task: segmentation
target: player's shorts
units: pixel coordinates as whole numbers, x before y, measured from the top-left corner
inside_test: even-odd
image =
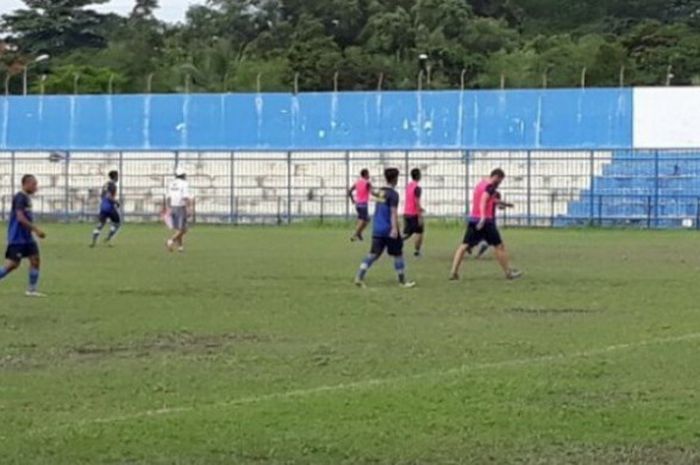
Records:
[[[27,258],[39,255],[39,249],[37,243],[31,243],[27,244],[11,244],[7,246],[5,257],[8,260],[14,262],[20,262],[23,258]]]
[[[102,224],[108,220],[114,224],[121,224],[121,217],[119,211],[115,208],[111,209],[104,209],[100,211],[99,216],[99,220]]]
[[[378,237],[373,237],[370,253],[378,256],[382,254],[386,250],[389,256],[401,256],[403,253],[403,241],[400,237],[395,239],[388,237]]]
[[[185,207],[171,207],[171,215],[172,225],[173,229],[180,231],[187,229],[187,212]]]
[[[483,227],[481,230],[477,230],[478,223],[473,221],[469,221],[463,243],[473,248],[482,242],[486,242],[490,246],[496,247],[503,243],[500,233],[497,228],[495,223],[492,221],[485,222]]]
[[[369,213],[369,209],[367,204],[357,204],[356,206],[357,216],[358,220],[364,221],[368,221],[370,220]]]
[[[404,216],[404,236],[410,236],[414,234],[424,234],[424,225],[422,221],[420,221],[418,216]]]

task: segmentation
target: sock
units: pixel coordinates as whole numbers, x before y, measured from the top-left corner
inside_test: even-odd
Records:
[[[357,278],[360,280],[364,280],[365,277],[368,271],[376,260],[376,257],[369,255],[362,262],[358,271]]]
[[[110,232],[106,240],[108,242],[112,240],[117,234],[119,231],[121,226],[119,225],[114,225],[114,224],[110,226]]]
[[[37,290],[37,287],[39,279],[40,271],[37,269],[31,268],[29,272],[29,291],[33,292]]]
[[[92,237],[92,241],[93,245],[96,243],[100,235],[103,228],[104,228],[104,224],[98,224],[94,230],[93,229]]]
[[[396,257],[394,261],[394,267],[397,273],[398,279],[401,284],[405,284],[405,263],[403,257]]]
[[[6,269],[7,268],[1,267],[0,270],[0,280],[1,280],[6,277],[9,273]]]

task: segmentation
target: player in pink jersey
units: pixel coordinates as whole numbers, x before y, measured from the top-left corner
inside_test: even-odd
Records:
[[[453,261],[450,280],[459,280],[459,269],[466,253],[474,247],[484,241],[495,249],[495,255],[508,280],[518,279],[523,275],[520,271],[511,268],[508,255],[496,225],[496,208],[513,206],[502,201],[497,189],[505,178],[504,170],[496,169],[491,174],[489,178],[485,179],[478,184],[473,192],[472,209],[469,219],[467,230],[462,244],[455,253]]]
[[[352,203],[355,205],[357,213],[357,221],[355,231],[350,241],[363,241],[362,234],[368,225],[370,220],[369,215],[369,201],[372,189],[369,170],[363,169],[360,174],[360,178],[355,183],[348,191],[348,195]]]
[[[422,176],[421,172],[418,168],[411,170],[411,177],[412,181],[407,185],[406,190],[404,210],[404,240],[408,240],[411,236],[415,236],[415,248],[414,255],[420,258],[424,234],[424,223],[423,216],[424,210],[421,205],[422,189],[419,184]]]

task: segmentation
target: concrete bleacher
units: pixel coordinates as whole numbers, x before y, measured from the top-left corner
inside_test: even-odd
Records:
[[[619,151],[614,154],[612,160],[593,181],[593,186],[587,188],[581,192],[581,198],[570,203],[565,214],[557,219],[557,224],[563,226],[591,222],[606,225],[623,224],[632,225],[636,224],[659,227],[688,227],[697,226],[697,221],[700,217],[700,153],[689,151],[643,151],[634,153]]]
[[[98,208],[100,189],[111,169],[121,170],[121,193],[124,213],[132,220],[157,218],[163,207],[168,184],[178,163],[186,168],[192,188],[196,195],[196,212],[200,221],[253,221],[266,218],[277,220],[288,217],[353,216],[353,210],[347,199],[347,189],[355,180],[361,169],[370,169],[376,186],[383,185],[381,173],[385,167],[394,166],[403,170],[399,190],[404,188],[410,169],[417,167],[423,171],[424,205],[430,217],[460,218],[466,213],[471,189],[495,167],[503,168],[509,175],[501,191],[507,199],[517,205],[509,214],[509,222],[521,224],[546,224],[552,217],[564,217],[589,188],[592,177],[604,178],[611,168],[612,152],[571,152],[475,152],[447,151],[415,152],[245,152],[218,152],[141,152],[59,153],[39,152],[14,154],[14,170],[9,153],[0,153],[0,201],[12,195],[11,178],[13,172],[17,189],[20,175],[30,171],[39,177],[42,189],[35,202],[35,210],[41,214],[84,219],[92,218]]]

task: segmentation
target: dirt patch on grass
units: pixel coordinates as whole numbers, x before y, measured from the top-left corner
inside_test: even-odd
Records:
[[[505,313],[525,315],[536,316],[546,316],[569,315],[580,315],[600,313],[602,311],[597,309],[577,308],[574,307],[570,308],[538,308],[515,307],[504,309]]]
[[[195,334],[187,332],[179,332],[157,335],[151,338],[109,345],[93,343],[86,344],[69,348],[68,353],[69,357],[88,360],[121,357],[129,358],[144,357],[159,353],[214,353],[238,343],[251,343],[262,342],[264,339],[258,335],[247,333]]]

